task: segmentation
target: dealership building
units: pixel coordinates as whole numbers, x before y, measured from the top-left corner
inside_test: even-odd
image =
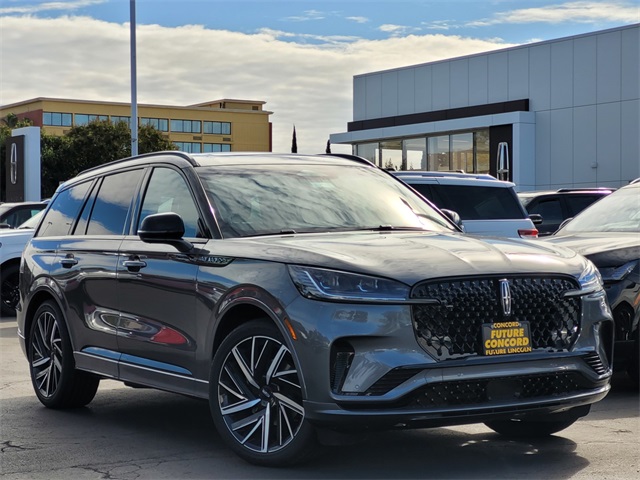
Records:
[[[355,76],[353,82],[353,121],[348,123],[346,132],[331,134],[331,144],[351,144],[354,154],[366,157],[380,166],[406,170],[463,170],[467,172],[487,173],[513,181],[521,191],[575,187],[619,187],[640,176],[640,23],[617,28],[478,54]]]

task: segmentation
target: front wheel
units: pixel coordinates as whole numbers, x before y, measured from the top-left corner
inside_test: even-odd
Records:
[[[30,330],[28,348],[28,358],[32,383],[36,394],[41,403],[47,407],[56,409],[80,407],[86,405],[95,397],[99,384],[99,377],[75,369],[72,347],[60,309],[54,301],[45,301],[36,311],[33,324]]]
[[[267,466],[284,466],[308,460],[318,450],[315,431],[305,418],[300,375],[294,363],[292,355],[276,326],[265,319],[246,323],[238,327],[223,341],[214,356],[210,373],[210,389],[209,398],[212,416],[217,429],[225,442],[238,455],[251,463]]]

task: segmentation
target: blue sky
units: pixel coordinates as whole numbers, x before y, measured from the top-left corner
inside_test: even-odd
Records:
[[[267,0],[136,0],[138,50],[138,99],[139,103],[190,104],[221,98],[242,98],[267,101],[265,108],[272,111],[275,152],[289,148],[292,125],[296,125],[299,149],[308,153],[322,151],[329,134],[346,130],[346,123],[351,120],[352,75],[580,34],[640,22],[640,4],[635,0],[568,1],[554,0],[468,0],[420,1],[346,0],[341,2],[310,0],[283,1]],[[0,104],[7,104],[39,96],[50,97],[130,101],[128,44],[130,4],[129,0],[0,0],[0,69]]]

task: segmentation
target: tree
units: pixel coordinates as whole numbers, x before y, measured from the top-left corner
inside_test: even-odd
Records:
[[[291,149],[291,153],[297,153],[297,146],[296,129],[294,124],[293,128],[292,143]]]
[[[330,138],[327,142],[325,152],[326,154],[330,154],[332,153],[331,151]]]

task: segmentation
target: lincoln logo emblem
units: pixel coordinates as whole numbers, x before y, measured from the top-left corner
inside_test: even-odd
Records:
[[[499,280],[500,286],[500,295],[503,313],[504,316],[507,317],[511,316],[512,310],[512,300],[509,282],[505,279]]]
[[[10,163],[10,180],[13,185],[17,184],[18,157],[17,154],[17,147],[15,143],[11,144]]]

